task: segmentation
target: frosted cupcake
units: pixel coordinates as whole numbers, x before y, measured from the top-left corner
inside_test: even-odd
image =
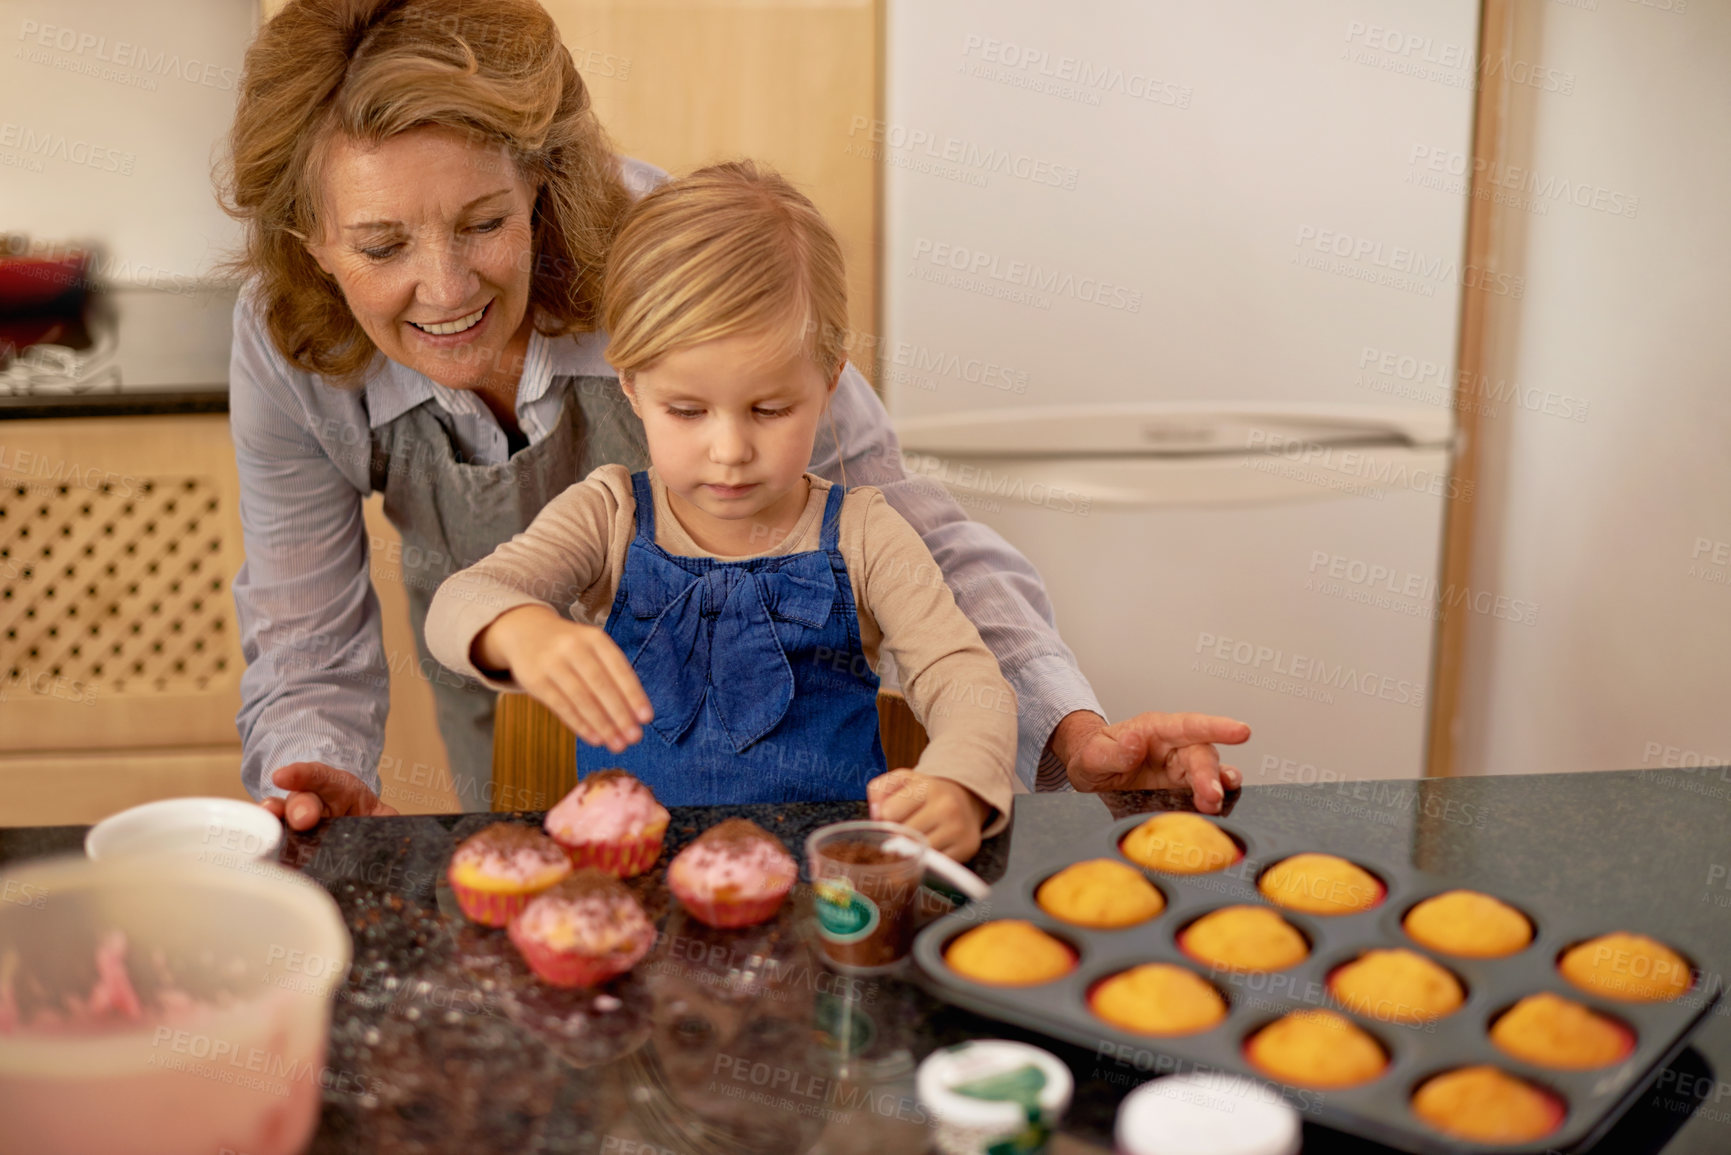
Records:
[[[623,879],[645,872],[659,858],[670,813],[656,801],[650,789],[630,774],[620,769],[603,769],[588,775],[549,811],[543,823],[547,833],[566,850],[573,868],[595,867]]]
[[[733,928],[764,922],[776,913],[797,876],[797,864],[776,838],[749,820],[734,818],[710,828],[677,855],[667,870],[669,889],[692,915],[712,927]]]
[[[502,927],[535,896],[570,874],[571,867],[565,852],[552,840],[531,827],[513,823],[494,823],[460,844],[449,863],[447,877],[459,906],[467,918],[487,926]]]
[[[533,899],[509,925],[508,935],[530,968],[541,980],[558,987],[585,987],[597,985],[630,969],[649,951],[655,939],[655,929],[632,894],[615,878],[595,868],[580,869]]]

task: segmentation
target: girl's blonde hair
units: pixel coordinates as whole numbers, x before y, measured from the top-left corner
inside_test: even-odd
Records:
[[[601,316],[609,339],[607,358],[625,380],[674,351],[724,337],[747,335],[762,338],[766,353],[797,350],[810,358],[832,383],[845,361],[847,302],[844,262],[839,242],[812,202],[778,173],[748,160],[705,167],[652,190],[628,211],[607,258]]]
[[[552,18],[536,0],[293,0],[260,31],[246,55],[228,154],[217,176],[223,206],[245,226],[244,249],[228,268],[260,283],[265,322],[277,350],[295,366],[351,387],[376,353],[335,283],[306,251],[304,241],[319,235],[319,172],[326,145],[337,134],[368,146],[423,125],[463,131],[478,143],[502,145],[525,182],[539,189],[533,212],[530,301],[538,330],[549,336],[598,328],[602,262],[630,196],[586,90]]]

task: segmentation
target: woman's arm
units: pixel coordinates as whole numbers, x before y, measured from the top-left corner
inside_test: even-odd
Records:
[[[238,468],[245,560],[233,583],[246,668],[241,677],[242,706],[236,720],[243,744],[242,781],[249,793],[260,800],[286,794],[271,778],[277,769],[299,763],[322,765],[352,776],[365,795],[333,776],[317,775],[330,789],[314,789],[330,811],[372,813],[379,785],[376,769],[390,700],[378,602],[370,580],[362,493],[337,464],[317,435],[324,423],[310,414],[300,391],[324,386],[296,376],[271,347],[247,295],[236,307],[230,379],[230,421]]]
[[[1020,705],[1015,771],[1029,790],[1064,786],[1064,766],[1046,750],[1061,721],[1081,711],[1104,716],[1092,689],[1053,624],[1053,610],[1035,567],[996,532],[971,520],[937,480],[908,476],[898,443],[883,405],[853,365],[846,366],[831,405],[849,484],[878,486],[891,507],[913,526],[940,567],[957,604],[995,656]],[[809,468],[834,482],[843,480],[835,443],[823,427]]]

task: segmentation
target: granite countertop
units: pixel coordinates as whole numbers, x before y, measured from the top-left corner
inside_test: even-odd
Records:
[[[652,955],[602,992],[557,992],[534,981],[500,932],[472,926],[456,915],[442,875],[453,846],[495,815],[338,819],[285,841],[280,858],[328,887],[351,926],[355,963],[335,1005],[322,1122],[311,1153],[576,1152],[616,1155],[803,1152],[897,1154],[925,1150],[929,1125],[913,1091],[913,1067],[934,1048],[972,1037],[1022,1038],[1060,1054],[1076,1076],[1076,1093],[1055,1152],[1106,1151],[1118,1100],[1149,1073],[944,1004],[907,977],[842,977],[820,965],[806,939],[810,898],[800,886],[778,918],[764,927],[718,932],[689,919],[667,895],[659,868],[630,883],[663,932]],[[1229,799],[1231,818],[1335,853],[1405,861],[1530,904],[1557,903],[1597,911],[1605,921],[1689,946],[1708,983],[1719,983],[1731,940],[1731,768],[1252,787]],[[1722,1003],[1596,1152],[1723,1153],[1731,1148],[1731,1008]],[[972,865],[990,882],[1057,853],[1116,816],[1189,806],[1185,797],[1150,793],[1019,797],[1011,831],[988,842]],[[663,863],[695,834],[724,817],[743,814],[771,830],[800,858],[805,835],[824,823],[862,816],[863,803],[675,809]],[[83,827],[0,829],[0,863],[80,847]],[[1306,1153],[1385,1150],[1307,1122]]]

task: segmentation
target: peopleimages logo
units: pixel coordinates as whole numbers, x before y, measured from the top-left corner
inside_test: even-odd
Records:
[[[1615,216],[1636,218],[1640,198],[1602,186],[1552,175],[1542,175],[1536,170],[1417,143],[1410,150],[1407,183],[1461,195],[1469,194],[1518,209],[1543,213],[1550,203],[1566,203]],[[1482,176],[1485,188],[1474,186],[1468,176],[1469,167],[1474,178]]]
[[[1385,489],[1403,489],[1456,500],[1471,500],[1475,482],[1462,481],[1449,473],[1410,465],[1398,455],[1379,455],[1375,452],[1309,441],[1261,429],[1251,429],[1247,437],[1247,448],[1255,453],[1245,461],[1248,466],[1265,470],[1287,461],[1305,471],[1295,476],[1315,484],[1330,484],[1344,491],[1379,497]]]
[[[1451,381],[1442,362],[1364,345],[1359,354],[1358,367],[1374,374],[1369,378],[1361,371],[1358,385],[1389,394],[1447,404],[1462,410],[1475,409],[1486,416],[1495,416],[1498,404],[1578,422],[1586,421],[1590,407],[1589,400],[1550,390],[1541,390],[1466,369],[1459,370]]]
[[[17,150],[24,157],[59,161],[77,166],[128,176],[132,175],[136,159],[134,154],[51,131],[42,131],[8,121],[0,123],[0,149]]]
[[[987,174],[1005,176],[1069,190],[1076,187],[1079,170],[1073,166],[1009,149],[987,146],[952,136],[935,134],[931,130],[854,115],[850,121],[849,138],[863,135],[868,144],[884,146],[893,153],[919,154],[927,159],[977,170],[982,179]],[[877,149],[862,154],[874,159],[884,159]]]
[[[1524,295],[1524,277],[1487,270],[1474,265],[1460,266],[1451,258],[1427,253],[1401,245],[1386,245],[1380,240],[1302,223],[1294,241],[1301,251],[1293,260],[1307,267],[1381,284],[1433,297],[1436,284],[1454,283],[1469,288],[1518,299]],[[1312,258],[1306,249],[1322,255]]]
[[[1575,88],[1575,74],[1503,56],[1481,59],[1473,46],[1354,20],[1348,22],[1341,59],[1454,87],[1476,88],[1478,81],[1504,78],[1510,83],[1570,96]]]
[[[24,18],[17,38],[31,48],[51,49],[83,59],[155,76],[176,77],[188,83],[232,92],[239,76],[235,69],[161,50],[153,51],[147,47],[121,40],[111,42],[105,36]],[[119,74],[111,76],[99,70],[93,74],[104,79],[130,79],[134,86],[153,88]],[[34,63],[50,63],[63,68],[57,61],[37,59],[35,55],[28,58]],[[64,70],[83,71],[77,67]]]
[[[1193,97],[1193,88],[1158,77],[1153,72],[1065,55],[1054,56],[1047,50],[970,33],[964,40],[962,70],[965,74],[1097,106],[1103,93],[1119,95],[1135,100],[1187,110]]]
[[[1330,664],[1327,659],[1200,631],[1195,648],[1192,669],[1218,676],[1210,666],[1219,663],[1230,663],[1239,669],[1231,672],[1229,679],[1307,698],[1333,703],[1326,690],[1342,690],[1402,705],[1423,707],[1426,689],[1422,683],[1358,669],[1344,663]],[[1300,693],[1300,688],[1315,692]]]
[[[1045,297],[1064,297],[1105,308],[1138,313],[1143,299],[1142,292],[1095,277],[1047,267],[1019,259],[1006,260],[993,253],[921,237],[914,242],[912,273],[918,273],[923,264],[933,272],[952,271],[964,281],[978,285],[999,285]],[[959,281],[957,287],[974,287]]]
[[[1403,570],[1391,565],[1315,550],[1312,554],[1303,588],[1325,595],[1409,615],[1445,620],[1450,610],[1463,607],[1477,614],[1529,626],[1537,625],[1538,604],[1485,590],[1439,583],[1433,575]]]

